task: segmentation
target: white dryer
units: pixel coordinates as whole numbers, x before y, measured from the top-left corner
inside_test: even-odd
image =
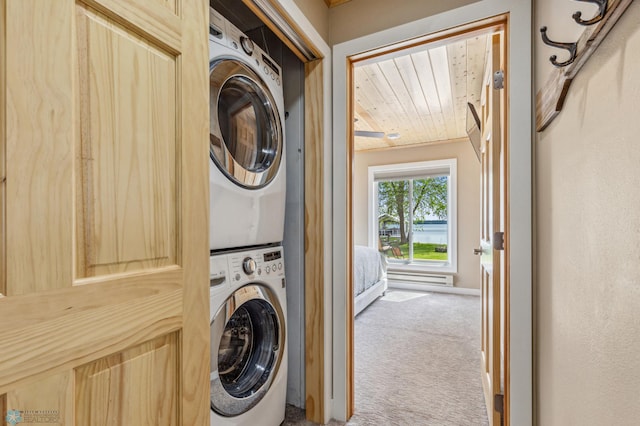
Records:
[[[282,72],[280,66],[233,25],[214,10],[210,8],[210,33],[209,38],[210,66],[209,70],[210,80],[210,250],[216,250],[279,243],[283,240],[286,197],[284,131],[284,101],[282,87]]]
[[[281,246],[215,255],[210,257],[211,282],[210,295],[211,309],[210,424],[218,426],[278,426],[284,421],[286,398],[287,376],[286,295],[283,250]]]

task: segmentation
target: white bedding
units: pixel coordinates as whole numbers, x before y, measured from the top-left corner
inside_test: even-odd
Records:
[[[354,255],[354,316],[357,315],[369,305],[383,295],[387,289],[386,266],[386,257],[375,249],[362,246],[355,246]]]
[[[356,297],[377,283],[384,278],[386,274],[386,258],[380,253],[376,249],[364,246],[355,246],[354,255],[354,297]]]

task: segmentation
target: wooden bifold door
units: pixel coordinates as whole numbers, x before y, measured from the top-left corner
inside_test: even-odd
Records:
[[[67,425],[208,425],[209,343],[208,244],[208,141],[207,36],[208,4],[199,0],[0,0],[0,253],[0,322],[2,329],[0,349],[0,413],[9,424],[42,422]]]

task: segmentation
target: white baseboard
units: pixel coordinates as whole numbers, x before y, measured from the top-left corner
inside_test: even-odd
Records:
[[[388,288],[393,289],[401,289],[419,291],[425,291],[446,293],[466,295],[481,296],[481,292],[480,289],[473,289],[457,287],[444,286],[424,284],[418,284],[407,282],[391,280],[388,280]]]

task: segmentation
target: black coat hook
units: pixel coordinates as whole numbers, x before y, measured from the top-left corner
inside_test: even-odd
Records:
[[[592,25],[596,23],[601,21],[604,17],[608,6],[608,0],[575,0],[577,1],[593,3],[597,4],[599,7],[599,13],[591,19],[587,20],[581,20],[582,12],[578,11],[572,15],[573,18],[578,24],[587,26]]]
[[[545,26],[540,29],[543,42],[548,45],[554,47],[558,48],[565,49],[570,52],[570,57],[567,61],[563,62],[557,62],[557,56],[553,55],[549,58],[552,64],[557,67],[564,67],[574,62],[576,58],[577,54],[577,42],[571,43],[555,42],[550,40],[546,35],[547,27]]]

